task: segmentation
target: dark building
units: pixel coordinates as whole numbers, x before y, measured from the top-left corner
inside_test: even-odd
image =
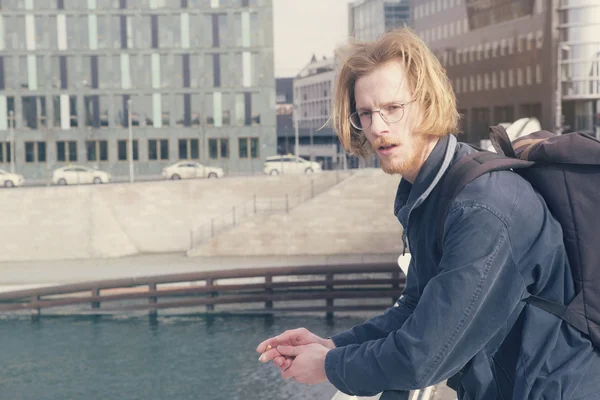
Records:
[[[559,131],[572,129],[594,133],[598,108],[600,76],[598,72],[598,61],[600,54],[600,1],[537,0],[422,0],[414,5],[414,29],[426,41],[445,67],[457,97],[462,118],[463,140],[474,143],[487,138],[489,125],[505,122],[512,122],[521,117],[536,117],[544,129]]]

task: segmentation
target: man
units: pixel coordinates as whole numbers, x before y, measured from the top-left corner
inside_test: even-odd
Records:
[[[383,314],[329,339],[323,339],[303,329],[289,331],[261,343],[257,349],[263,362],[272,361],[281,368],[283,377],[310,384],[328,380],[342,392],[353,395],[368,396],[387,390],[410,390],[427,387],[448,379],[460,399],[600,399],[600,354],[585,336],[556,317],[523,301],[530,292],[565,305],[576,295],[563,243],[561,226],[550,214],[544,201],[526,181],[511,171],[489,173],[468,184],[452,201],[443,228],[442,252],[438,251],[436,237],[440,182],[448,168],[474,149],[456,141],[458,115],[452,90],[442,67],[423,42],[407,28],[386,33],[377,42],[352,44],[338,74],[333,119],[340,140],[349,152],[363,156],[375,151],[385,172],[402,175],[393,209],[407,236],[412,258],[405,289],[397,304]]]

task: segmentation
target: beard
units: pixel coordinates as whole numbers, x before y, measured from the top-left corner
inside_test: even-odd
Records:
[[[392,157],[386,156],[378,156],[380,162],[381,168],[386,174],[393,175],[402,175],[406,171],[412,170],[417,167],[419,163],[419,159],[418,155],[413,152],[405,155],[409,158],[403,157],[398,157],[395,153]],[[402,151],[399,148],[398,151]]]
[[[398,146],[392,154],[388,156],[383,156],[378,153],[376,153],[380,162],[381,168],[386,174],[393,175],[402,175],[407,172],[411,172],[420,169],[424,161],[424,154],[429,146],[431,138],[419,135],[415,135],[410,141],[403,144],[398,142],[394,142],[381,138],[374,143],[375,149],[381,146],[385,146],[394,144]]]

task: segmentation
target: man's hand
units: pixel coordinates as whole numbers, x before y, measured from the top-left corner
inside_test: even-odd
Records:
[[[297,382],[307,384],[315,384],[327,381],[324,364],[326,355],[330,349],[320,344],[313,343],[308,345],[288,346],[278,346],[277,349],[279,353],[287,358],[294,357],[290,367],[282,371],[282,377],[285,379],[294,378]]]
[[[259,344],[256,351],[261,354],[259,361],[264,362],[272,361],[284,371],[290,367],[293,358],[281,355],[277,348],[279,346],[295,346],[313,344],[318,344],[328,349],[336,348],[331,339],[324,339],[316,335],[304,328],[300,328],[286,331],[280,335],[266,340]]]

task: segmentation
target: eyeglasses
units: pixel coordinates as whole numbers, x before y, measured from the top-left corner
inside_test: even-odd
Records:
[[[369,128],[372,123],[372,114],[377,112],[386,123],[396,123],[403,119],[404,113],[404,107],[416,100],[412,100],[404,103],[392,103],[379,110],[365,111],[359,111],[355,112],[350,115],[350,121],[353,127],[359,130],[364,130]]]

